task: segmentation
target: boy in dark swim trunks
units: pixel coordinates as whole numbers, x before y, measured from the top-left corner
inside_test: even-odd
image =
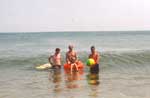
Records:
[[[56,47],[54,55],[52,55],[49,57],[49,61],[51,65],[52,63],[52,67],[55,68],[61,68],[61,57],[60,50],[61,49],[57,48]]]
[[[94,60],[96,64],[91,67],[90,70],[91,73],[98,73],[99,71],[99,64],[100,56],[98,52],[96,51],[94,46],[91,46],[91,55],[90,53],[89,58],[95,59]]]

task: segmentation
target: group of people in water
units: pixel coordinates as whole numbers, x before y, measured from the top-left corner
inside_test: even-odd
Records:
[[[77,64],[76,66],[76,62],[78,62],[77,54],[74,50],[74,49],[73,45],[69,45],[68,48],[69,49],[66,54],[66,59],[65,57],[66,64],[69,64],[70,65],[70,69],[72,72],[74,67],[75,67],[77,72],[79,70]],[[61,52],[60,48],[56,48],[55,51],[55,53],[48,58],[49,62],[52,66],[52,68],[57,68],[55,69],[60,68],[61,68],[62,64],[61,59],[61,55],[60,50]],[[100,56],[98,52],[96,50],[94,46],[91,46],[91,52],[88,57],[89,58],[90,58],[94,59],[95,63],[95,65],[90,68],[91,73],[92,72],[99,71],[99,66]]]

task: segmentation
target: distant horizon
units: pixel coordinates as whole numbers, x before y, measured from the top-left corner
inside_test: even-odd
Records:
[[[71,32],[69,33],[74,32],[101,32],[99,33],[104,32],[150,32],[150,30],[126,30],[118,31],[120,30],[116,31],[118,30],[114,31],[116,30],[112,31],[114,30],[110,31],[37,31],[33,32],[35,31],[27,32],[0,32],[1,33],[53,33],[57,32],[55,33],[59,32],[57,33],[61,32],[59,33],[64,32]]]

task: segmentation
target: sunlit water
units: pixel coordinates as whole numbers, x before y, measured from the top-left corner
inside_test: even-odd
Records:
[[[18,33],[10,34],[11,33],[4,34],[0,34],[0,98],[149,98],[150,96],[150,40],[150,36],[149,32],[140,31],[138,32],[75,32],[68,32],[46,33],[28,33],[22,34]],[[88,71],[89,70],[86,65],[83,71],[70,73],[66,73],[63,68],[60,70],[50,70],[52,69],[42,71],[36,70],[35,67],[37,65],[43,64],[48,62],[47,59],[49,55],[53,52],[56,47],[60,47],[64,64],[65,53],[69,44],[74,44],[76,50],[79,58],[82,62],[86,63],[86,60],[90,51],[90,46],[94,44],[96,48],[100,53],[101,57],[100,64],[100,72],[97,74],[93,74]]]

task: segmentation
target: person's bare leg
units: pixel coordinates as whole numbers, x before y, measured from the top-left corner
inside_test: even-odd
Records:
[[[71,70],[70,68],[71,72],[72,74],[73,64],[71,64],[71,65]]]
[[[79,70],[77,64],[76,63],[74,64],[76,68],[76,72],[77,71]]]

